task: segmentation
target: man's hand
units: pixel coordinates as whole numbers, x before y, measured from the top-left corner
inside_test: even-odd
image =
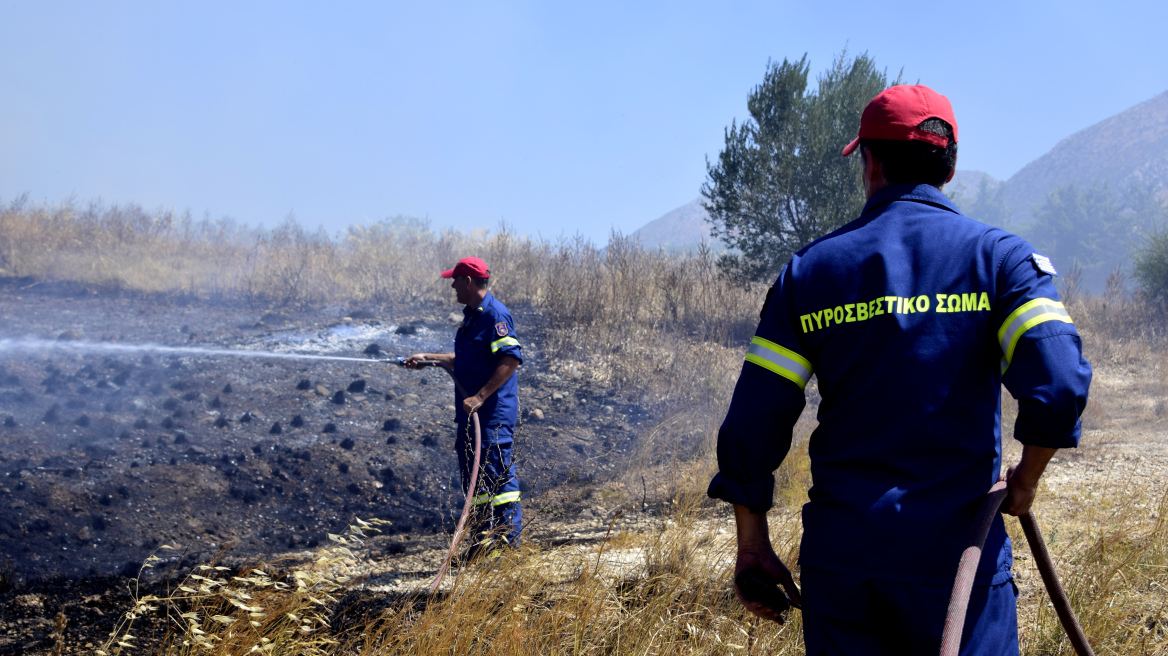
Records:
[[[504,355],[500,359],[490,379],[475,395],[465,398],[462,404],[462,409],[468,416],[472,414],[505,382],[510,378],[519,365],[519,359],[509,355]]]
[[[1028,515],[1035,498],[1039,481],[1049,461],[1058,449],[1026,445],[1023,449],[1022,457],[1017,466],[1009,468],[1005,476],[1008,489],[1008,495],[1002,506],[1002,511],[1009,515],[1018,516]]]
[[[1037,490],[1037,478],[1031,482],[1018,473],[1018,467],[1009,467],[1005,476],[1008,492],[1007,496],[1002,506],[1002,511],[1013,516],[1023,516],[1028,514],[1036,496]]]
[[[794,605],[802,605],[801,595],[790,571],[780,560],[768,543],[765,549],[745,548],[739,547],[734,571],[735,577],[742,572],[752,568],[759,568],[773,581],[781,585]],[[735,592],[740,602],[752,613],[760,617],[782,624],[784,620],[780,614],[764,604],[746,599],[736,583]]]
[[[419,353],[410,356],[404,359],[403,364],[406,368],[417,370],[423,368],[419,363],[423,361],[427,361],[441,365],[453,366],[455,356],[451,353],[433,354],[435,353]]]
[[[472,414],[483,404],[484,400],[477,395],[468,397],[463,400],[463,410],[468,416]]]
[[[789,570],[776,555],[771,545],[765,513],[751,513],[747,507],[735,503],[734,507],[737,530],[738,551],[734,573],[735,577],[743,571],[756,567],[760,568],[769,578],[782,586],[794,605],[802,605],[800,592]],[[782,624],[783,619],[778,613],[763,604],[747,600],[735,583],[735,591],[740,601],[751,613]]]

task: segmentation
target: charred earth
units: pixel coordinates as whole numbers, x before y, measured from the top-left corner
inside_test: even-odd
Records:
[[[10,280],[0,293],[0,546],[10,579],[20,582],[136,574],[144,558],[165,543],[183,548],[182,567],[203,561],[226,545],[239,559],[309,550],[359,516],[390,520],[399,553],[450,531],[463,502],[454,455],[453,388],[446,374],[436,370],[414,372],[379,363],[339,362],[86,349],[85,344],[158,345],[357,357],[402,355],[450,348],[457,318],[452,305],[403,313],[338,307],[275,312],[157,297],[98,294],[79,288],[26,287]],[[520,375],[519,469],[530,511],[537,517],[541,493],[565,481],[606,475],[630,451],[637,426],[649,416],[636,398],[547,373],[541,351],[539,317],[515,308],[526,357]]]

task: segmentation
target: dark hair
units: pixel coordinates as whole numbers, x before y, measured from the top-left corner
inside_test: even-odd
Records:
[[[484,289],[488,288],[490,280],[489,277],[480,278],[472,277],[471,279],[474,283],[478,289]]]
[[[870,149],[874,157],[882,163],[885,180],[891,184],[909,183],[926,184],[941,188],[955,167],[957,155],[957,143],[953,138],[953,130],[950,124],[940,118],[929,118],[917,126],[919,130],[947,137],[948,145],[944,147],[935,146],[927,142],[915,140],[890,140],[860,139],[861,158],[866,158],[864,148]]]

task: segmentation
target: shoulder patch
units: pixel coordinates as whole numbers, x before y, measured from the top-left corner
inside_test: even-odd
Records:
[[[1031,258],[1035,267],[1042,272],[1052,276],[1059,276],[1048,257],[1036,253],[1032,253]]]
[[[499,337],[503,337],[509,334],[509,329],[506,322],[499,321],[495,325],[495,331]]]

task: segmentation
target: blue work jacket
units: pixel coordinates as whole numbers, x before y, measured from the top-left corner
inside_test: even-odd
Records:
[[[454,373],[469,394],[475,394],[488,382],[503,356],[508,355],[522,361],[521,348],[509,310],[489,292],[478,307],[468,306],[464,307],[464,319],[459,325],[455,339]],[[513,373],[496,392],[486,399],[478,411],[480,421],[484,429],[515,425],[518,411],[517,374]],[[468,419],[462,408],[463,396],[456,390],[456,421],[462,426]]]
[[[1077,446],[1092,370],[1081,354],[1081,341],[1056,291],[1052,264],[1021,238],[965,217],[944,194],[929,185],[892,185],[872,195],[859,218],[797,252],[770,291],[718,439],[719,472],[710,484],[709,495],[762,512],[771,506],[775,471],[790,448],[793,427],[805,404],[805,387],[814,373],[821,399],[809,447],[813,483],[805,506],[799,564],[850,575],[925,584],[950,585],[979,502],[1002,472],[1000,389],[1003,384],[1020,403],[1013,436],[1024,444],[1059,448]],[[976,583],[1002,583],[1010,578],[1011,546],[1000,515],[991,526]]]

